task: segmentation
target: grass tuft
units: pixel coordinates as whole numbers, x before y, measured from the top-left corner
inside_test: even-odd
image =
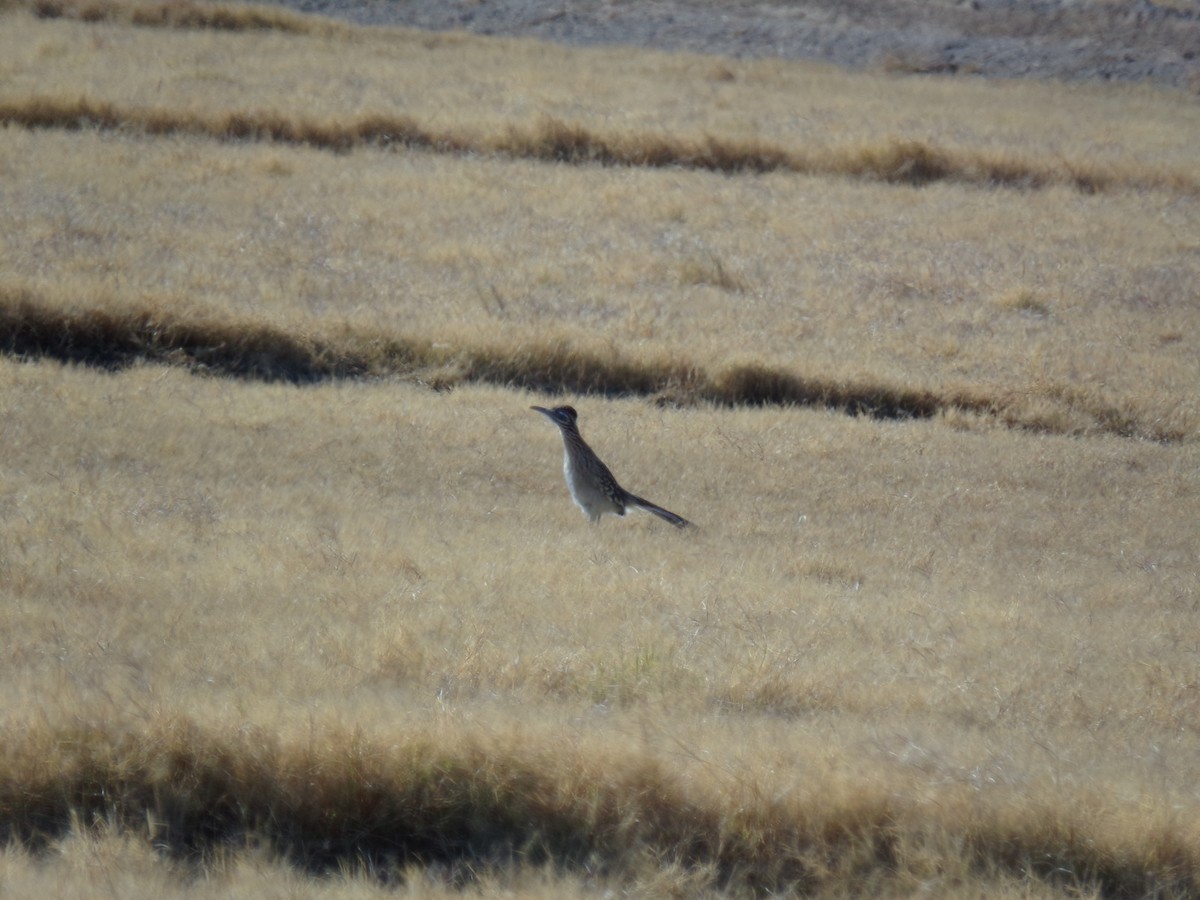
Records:
[[[923,143],[910,140],[891,140],[882,144],[863,147],[855,154],[848,157],[845,164],[849,172],[890,182],[914,185],[923,185],[949,178],[957,174],[962,167],[954,164],[947,153],[935,149]]]
[[[746,293],[750,287],[746,278],[726,265],[719,255],[711,251],[704,251],[685,260],[680,267],[681,282],[688,285],[709,285],[731,293]]]

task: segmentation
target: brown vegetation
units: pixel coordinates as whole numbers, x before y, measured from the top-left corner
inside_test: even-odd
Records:
[[[1163,423],[1143,421],[1137,411],[1113,407],[1083,391],[1057,390],[1044,399],[1060,407],[1060,416],[1047,416],[1044,405],[1032,410],[1017,397],[956,391],[944,395],[898,385],[805,378],[784,370],[753,364],[735,365],[713,373],[692,360],[632,360],[613,353],[601,355],[560,342],[526,341],[517,346],[488,344],[455,346],[385,334],[343,332],[336,336],[297,336],[254,321],[178,319],[158,307],[122,310],[122,302],[110,298],[85,311],[67,313],[29,290],[0,287],[0,351],[25,359],[48,358],[116,370],[147,361],[181,365],[194,371],[233,377],[308,383],[334,378],[403,376],[442,390],[469,383],[486,383],[545,392],[646,397],[674,405],[708,403],[732,406],[811,406],[882,419],[923,418],[969,413],[1018,428],[1053,433],[1093,432],[1160,441],[1178,441],[1190,436]]]
[[[877,144],[830,149],[817,153],[794,152],[762,142],[707,138],[701,141],[679,140],[660,134],[606,135],[579,125],[546,118],[533,127],[509,127],[503,134],[479,139],[468,134],[427,129],[409,117],[368,114],[349,121],[315,121],[277,113],[227,112],[214,115],[180,114],[172,110],[122,109],[111,103],[35,97],[0,105],[0,123],[39,128],[137,129],[151,135],[200,135],[222,140],[262,140],[287,142],[340,152],[363,146],[418,148],[457,153],[489,153],[562,163],[692,168],[733,174],[787,171],[795,174],[864,178],[919,187],[942,180],[984,187],[1042,188],[1062,184],[1090,193],[1116,189],[1163,189],[1188,193],[1200,192],[1200,184],[1182,172],[1150,172],[1132,166],[1123,171],[1067,161],[1048,165],[1010,155],[1000,158],[940,149],[919,141],[887,138]]]
[[[4,206],[0,287],[0,735],[0,893],[89,896],[600,896],[1197,896],[1200,886],[1195,627],[1200,509],[1196,111],[1169,93],[854,76],[819,68],[355,29],[230,6],[43,3],[0,12],[0,185]],[[645,516],[588,526],[568,502],[557,435],[527,409],[534,393],[565,394],[579,407],[586,436],[626,484],[698,522],[683,535]]]
[[[962,432],[931,422],[884,425],[817,413],[705,409],[663,415],[637,402],[580,403],[592,440],[631,483],[669,498],[701,523],[684,537],[649,519],[590,529],[570,506],[557,472],[558,446],[507,390],[464,387],[447,395],[389,381],[313,389],[195,377],[150,365],[121,373],[6,362],[4,520],[5,726],[0,802],[7,835],[35,853],[56,854],[62,841],[139,836],[193,873],[218,878],[228,854],[275,853],[307,872],[347,872],[391,882],[443,871],[451,883],[549,864],[611,884],[731,892],[902,893],[924,882],[947,894],[979,888],[1189,896],[1198,870],[1186,788],[1194,777],[1195,700],[1187,638],[1194,599],[1195,447]]]
[[[388,881],[423,868],[444,867],[453,883],[467,884],[503,865],[590,871],[599,879],[648,874],[657,867],[690,873],[691,883],[741,893],[812,893],[833,882],[911,866],[924,854],[961,853],[965,865],[982,873],[1038,876],[1065,886],[1094,885],[1106,896],[1187,895],[1197,889],[1195,849],[1167,830],[1145,834],[1138,844],[1115,843],[1094,827],[1094,810],[1030,806],[1019,821],[1002,821],[998,809],[972,808],[948,792],[935,815],[929,802],[860,791],[816,809],[786,800],[742,805],[735,796],[688,786],[659,761],[637,754],[562,753],[492,743],[409,740],[383,746],[353,734],[336,735],[328,747],[289,746],[261,733],[218,735],[205,733],[184,720],[149,729],[88,728],[27,734],[9,749],[0,774],[0,805],[6,839],[40,851],[88,822],[148,836],[162,852],[192,866],[212,865],[220,848],[266,846],[302,871],[324,876],[354,866],[364,875]]]

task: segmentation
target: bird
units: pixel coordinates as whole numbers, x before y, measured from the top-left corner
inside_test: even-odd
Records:
[[[532,405],[531,409],[544,415],[559,427],[564,445],[564,476],[572,498],[592,524],[596,524],[604,513],[612,513],[623,517],[629,507],[641,508],[680,528],[689,527],[692,523],[677,514],[626,491],[618,482],[613,474],[584,440],[577,426],[578,413],[571,405],[548,408]]]

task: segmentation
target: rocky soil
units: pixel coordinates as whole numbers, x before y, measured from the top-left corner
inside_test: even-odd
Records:
[[[745,57],[779,57],[821,60],[852,67],[874,67],[903,72],[955,73],[991,77],[1041,77],[1071,80],[1148,81],[1200,94],[1200,0],[842,0],[496,0],[278,0],[294,8],[367,24],[408,26],[436,30],[462,29],[482,34],[526,36],[575,45],[622,44]]]

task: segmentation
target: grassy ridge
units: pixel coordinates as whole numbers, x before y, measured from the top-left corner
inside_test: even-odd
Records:
[[[560,342],[530,341],[520,345],[456,345],[434,340],[414,340],[391,334],[343,332],[336,335],[293,334],[259,322],[176,318],[164,312],[165,305],[128,309],[114,299],[80,311],[53,306],[31,289],[0,285],[0,352],[23,358],[49,358],[114,370],[145,361],[184,366],[195,371],[242,378],[308,383],[334,378],[403,376],[443,389],[466,383],[485,383],[552,393],[611,396],[645,396],[676,404],[707,402],[730,406],[780,405],[824,408],[885,419],[924,418],[961,412],[984,416],[1011,427],[1054,433],[1080,433],[1082,416],[1084,432],[1162,441],[1184,440],[1190,433],[1140,418],[1136,411],[1118,408],[1083,391],[1055,388],[1043,398],[1073,415],[1056,416],[1024,408],[1019,397],[957,391],[943,394],[909,386],[805,377],[766,365],[742,364],[711,372],[694,360],[634,360],[611,353],[601,354]]]
[[[1051,433],[1117,433],[1169,440],[1195,434],[1195,356],[1188,353],[1196,257],[1188,249],[1190,201],[1130,192],[1089,197],[1060,188],[1040,192],[978,191],[943,184],[924,189],[774,175],[735,178],[680,170],[560,166],[466,155],[361,152],[343,156],[284,146],[110,133],[8,129],[4,165],[11,171],[8,298],[40,336],[28,353],[101,359],[123,329],[131,335],[124,356],[169,359],[204,368],[301,380],[360,373],[410,374],[442,387],[473,380],[605,394],[633,393],[732,403],[821,404],[909,417],[958,410]],[[230,355],[259,333],[242,361]],[[263,353],[280,340],[276,363]]]
[[[650,133],[604,133],[583,125],[545,117],[535,126],[510,126],[499,134],[485,136],[425,126],[409,116],[367,114],[347,120],[315,120],[280,112],[238,111],[209,115],[165,109],[146,109],[84,98],[29,97],[16,101],[0,101],[0,122],[28,128],[64,128],[135,129],[151,135],[189,134],[221,140],[259,140],[283,142],[339,152],[361,147],[397,146],[455,153],[488,153],[550,162],[648,167],[677,167],[734,174],[782,171],[805,175],[844,177],[918,186],[944,181],[980,187],[1045,188],[1062,184],[1086,193],[1122,189],[1151,189],[1187,193],[1200,193],[1200,185],[1186,173],[1100,166],[1080,161],[1061,160],[1051,165],[1009,154],[1003,156],[943,148],[927,142],[889,137],[875,143],[814,151],[793,150],[762,140],[739,140],[710,137],[697,140]]]
[[[387,880],[413,866],[448,865],[464,879],[500,864],[547,865],[630,882],[652,867],[684,867],[711,886],[740,892],[821,891],[884,868],[903,880],[925,868],[967,865],[981,873],[1035,876],[1063,885],[1093,885],[1110,897],[1191,896],[1200,888],[1200,855],[1195,844],[1173,829],[1145,834],[1139,844],[1114,844],[1098,825],[1091,799],[1073,808],[1026,806],[1017,819],[966,802],[952,790],[919,803],[878,792],[865,782],[819,810],[783,800],[742,805],[737,794],[685,785],[657,762],[634,753],[610,757],[546,752],[534,744],[489,746],[470,739],[440,743],[423,738],[383,746],[354,734],[325,736],[316,745],[292,746],[265,735],[210,734],[185,720],[174,720],[145,731],[86,725],[66,732],[35,728],[7,744],[0,765],[0,837],[38,850],[83,823],[104,822],[143,836],[162,851],[186,861],[203,862],[228,847],[266,846],[305,871],[322,874],[357,868]]]

